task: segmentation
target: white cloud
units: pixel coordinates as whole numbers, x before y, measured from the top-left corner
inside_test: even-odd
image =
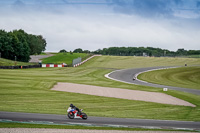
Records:
[[[58,51],[62,49],[71,50],[78,48],[86,49],[91,50],[96,50],[99,48],[104,48],[114,46],[128,46],[137,47],[141,46],[148,47],[146,46],[164,48],[171,50],[177,50],[178,48],[193,49],[200,49],[199,43],[200,41],[200,26],[194,20],[185,21],[185,19],[180,20],[176,19],[175,20],[171,19],[170,20],[164,19],[153,20],[148,18],[148,19],[137,16],[131,15],[125,15],[117,13],[112,12],[105,7],[91,7],[94,9],[94,13],[84,7],[80,6],[79,8],[75,8],[71,6],[64,7],[56,10],[59,12],[54,13],[50,12],[45,9],[36,11],[31,9],[26,12],[20,12],[10,11],[10,9],[8,13],[0,13],[1,20],[0,23],[0,29],[4,29],[8,31],[16,29],[23,29],[27,32],[33,34],[41,34],[47,41],[47,51]],[[103,8],[106,10],[98,10],[98,8]]]

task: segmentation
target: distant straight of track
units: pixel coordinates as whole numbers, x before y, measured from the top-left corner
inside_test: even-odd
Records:
[[[176,87],[169,86],[156,84],[150,83],[143,81],[137,79],[137,75],[143,72],[154,70],[160,69],[171,68],[169,67],[151,67],[147,68],[139,68],[129,69],[117,70],[110,73],[105,76],[108,77],[108,78],[122,82],[133,84],[148,86],[160,88],[166,88],[174,90],[181,91],[194,94],[199,95],[200,95],[200,90],[186,88]]]
[[[194,131],[200,130],[200,122],[184,121],[176,121],[160,120],[140,119],[136,119],[116,118],[96,117],[90,117],[86,120],[78,119],[70,119],[65,116],[67,115],[63,115],[43,114],[27,113],[7,112],[0,112],[0,122],[13,123],[15,122],[20,123],[44,124],[57,125],[73,125],[92,126],[112,127],[123,127],[138,128],[157,129],[175,129],[192,130],[196,130]]]

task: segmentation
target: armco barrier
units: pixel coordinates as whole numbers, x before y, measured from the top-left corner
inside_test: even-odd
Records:
[[[83,64],[89,60],[96,56],[103,56],[101,55],[94,55],[81,62],[74,65],[73,66],[73,67],[77,67]]]
[[[42,64],[40,65],[34,65],[20,66],[0,66],[0,69],[22,69],[33,68],[37,68],[44,67],[42,68],[51,67],[67,67],[67,65],[63,65],[53,64]],[[83,64],[89,60],[96,56],[102,56],[100,55],[94,55],[90,57],[83,61],[79,63],[74,65],[73,67],[77,67]]]

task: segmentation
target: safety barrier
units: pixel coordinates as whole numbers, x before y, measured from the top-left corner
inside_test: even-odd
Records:
[[[83,64],[94,57],[99,56],[103,56],[101,55],[94,55],[81,62],[74,65],[73,67],[77,67]]]
[[[43,69],[45,67],[66,67],[66,65],[62,65],[54,64],[42,64]]]
[[[60,64],[62,65],[54,64],[41,64],[39,65],[34,65],[20,66],[0,66],[0,69],[21,69],[34,68],[38,68],[43,67],[41,68],[54,67],[67,67],[67,65]],[[100,55],[94,55],[81,62],[74,65],[73,66],[73,67],[77,67],[83,64],[89,60],[96,56],[102,56]]]

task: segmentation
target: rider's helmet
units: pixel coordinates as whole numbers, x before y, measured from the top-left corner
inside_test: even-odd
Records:
[[[74,105],[72,104],[70,104],[70,107],[74,107]]]

